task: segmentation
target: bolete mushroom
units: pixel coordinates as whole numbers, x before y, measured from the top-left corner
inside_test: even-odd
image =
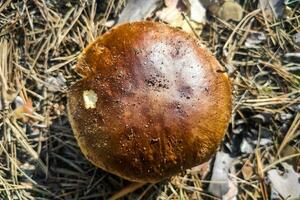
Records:
[[[131,181],[153,183],[176,174],[184,170],[200,164],[208,160],[216,150],[223,137],[229,122],[231,111],[231,88],[229,79],[214,56],[206,50],[190,35],[182,31],[157,22],[134,22],[120,25],[99,37],[84,49],[78,60],[76,71],[84,78],[71,86],[68,95],[68,112],[71,125],[80,147],[87,159],[104,170]]]

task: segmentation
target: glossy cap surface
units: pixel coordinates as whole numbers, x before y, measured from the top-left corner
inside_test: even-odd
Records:
[[[217,60],[207,51],[201,47],[191,36],[184,32],[161,23],[151,22],[137,22],[117,26],[97,39],[84,50],[78,61],[77,70],[84,78],[70,88],[68,96],[68,104],[69,118],[80,147],[85,156],[95,165],[109,172],[129,180],[141,182],[155,182],[207,161],[216,150],[225,133],[231,115],[231,92],[229,79],[225,73],[220,73],[221,67]]]

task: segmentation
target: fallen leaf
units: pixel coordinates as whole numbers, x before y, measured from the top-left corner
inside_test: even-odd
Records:
[[[250,33],[248,37],[245,42],[245,46],[248,48],[257,48],[255,49],[261,48],[261,45],[260,44],[266,40],[266,37],[264,33]]]
[[[293,155],[299,153],[299,150],[296,150],[298,149],[290,145],[286,145],[281,152],[280,156],[283,157],[285,157]],[[297,167],[300,166],[300,157],[296,157],[287,161],[286,162],[291,165],[293,166],[294,170],[297,170]]]
[[[244,138],[240,145],[241,152],[244,153],[251,153],[255,150],[254,149],[248,141]]]
[[[206,10],[203,6],[199,1],[200,0],[189,0],[190,8],[190,19],[196,22],[202,24],[200,23],[205,24],[206,22]]]
[[[236,21],[240,21],[242,19],[243,15],[243,8],[238,3],[234,1],[228,1],[230,0],[226,1],[220,6],[220,8],[217,13],[220,18],[226,21],[231,20]]]
[[[243,166],[241,170],[244,178],[246,180],[250,180],[251,176],[252,178],[253,172],[253,166],[249,160],[247,160]]]
[[[184,19],[180,12],[176,7],[172,6],[164,8],[163,9],[157,12],[156,13],[157,17],[163,21],[168,23],[172,26],[177,27],[183,26],[181,25],[184,23]]]
[[[226,153],[222,152],[218,152],[216,155],[216,156],[212,173],[211,181],[212,181],[209,185],[208,190],[210,193],[220,198],[228,192],[229,188],[229,182],[228,173],[231,166],[231,164],[234,159],[235,158],[230,157],[230,155]]]
[[[208,10],[214,15],[222,19],[222,20],[229,21],[227,20],[239,21],[242,19],[243,15],[243,8],[238,3],[233,0],[226,0],[222,1],[217,1],[213,3],[208,4]]]
[[[286,163],[282,163],[282,164],[285,169],[285,173],[284,171],[283,175],[279,174],[277,170],[275,169],[270,170],[267,172],[269,180],[270,180],[271,184],[271,188],[272,192],[276,192],[280,194],[284,199],[292,199],[299,198],[300,196],[300,181],[299,183],[300,176],[299,174],[295,172],[292,166]]]
[[[156,16],[161,20],[168,23],[169,24],[174,27],[179,27],[183,30],[189,33],[197,34],[195,35],[200,35],[204,22],[205,24],[206,15],[205,8],[197,1],[199,0],[189,0],[187,4],[184,4],[183,1],[179,0],[166,0],[165,3],[166,7],[161,10],[156,12]]]
[[[229,188],[227,192],[227,193],[222,196],[222,200],[235,200],[237,199],[238,191],[238,186],[237,179],[231,178],[229,178],[228,181],[228,188]]]
[[[16,109],[14,111],[14,117],[17,119],[21,119],[24,123],[28,122],[29,119],[28,118],[26,115],[27,114],[32,115],[33,113],[33,111],[32,100],[30,99],[25,100],[23,99],[19,96],[17,96],[15,101],[16,105]]]
[[[127,0],[126,4],[119,16],[118,23],[131,22],[143,20],[151,16],[152,12],[156,9],[158,4],[161,1],[157,0],[151,0],[147,1],[143,0]]]
[[[210,171],[210,167],[211,159],[210,160],[204,163],[203,163],[200,165],[194,167],[189,170],[187,170],[187,172],[193,175],[195,174],[199,174],[201,177],[202,178],[206,177],[206,176],[209,172]]]
[[[263,11],[265,13],[266,17],[268,20],[272,20],[275,16],[276,19],[278,19],[282,18],[284,13],[284,9],[285,5],[284,4],[284,0],[259,0],[259,6]]]

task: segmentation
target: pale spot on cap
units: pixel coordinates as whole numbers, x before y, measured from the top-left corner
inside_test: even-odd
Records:
[[[92,90],[85,90],[83,93],[83,97],[86,110],[87,109],[92,108],[96,108],[96,103],[98,99],[97,94]]]

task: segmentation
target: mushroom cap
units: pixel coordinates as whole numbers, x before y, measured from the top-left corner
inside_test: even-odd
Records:
[[[200,46],[194,38],[182,31],[157,22],[134,22],[120,25],[99,37],[84,49],[78,60],[76,71],[84,77],[69,88],[68,97],[68,112],[71,125],[80,147],[87,159],[97,166],[111,173],[132,181],[143,182],[156,182],[207,161],[217,149],[227,128],[231,113],[231,86],[227,75],[221,71],[221,66],[213,55]]]

